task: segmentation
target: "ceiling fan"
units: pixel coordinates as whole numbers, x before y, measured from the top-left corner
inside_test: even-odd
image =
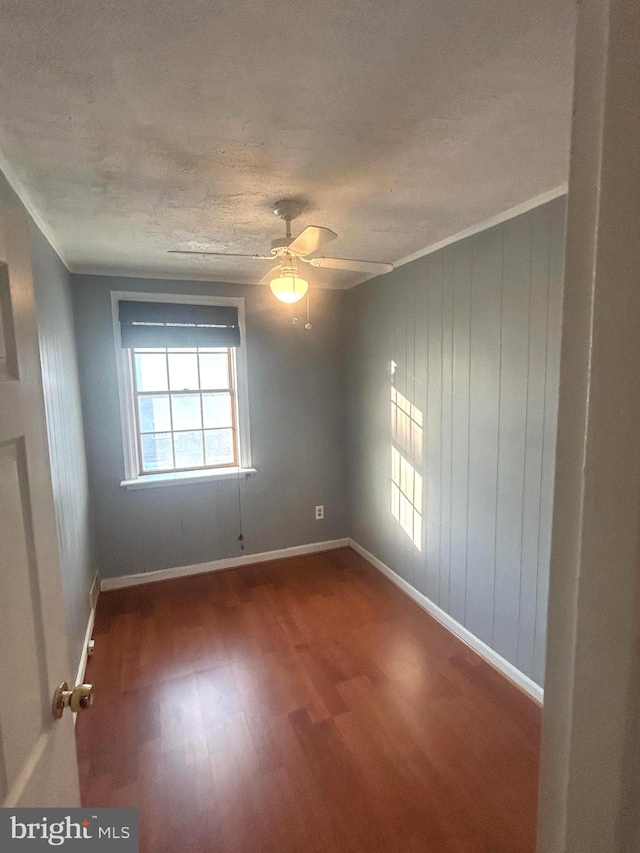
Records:
[[[285,221],[286,225],[285,237],[272,240],[270,254],[266,255],[256,254],[249,255],[201,250],[168,250],[172,253],[244,258],[256,260],[278,260],[278,265],[272,269],[261,279],[260,284],[269,283],[275,296],[283,302],[291,303],[296,302],[304,297],[308,289],[308,282],[298,274],[298,262],[301,261],[315,267],[379,274],[387,273],[393,270],[393,264],[370,261],[324,257],[310,257],[326,244],[337,237],[336,233],[326,227],[308,226],[296,237],[291,237],[291,222],[302,213],[304,206],[299,200],[286,199],[277,202],[273,208],[274,214]]]

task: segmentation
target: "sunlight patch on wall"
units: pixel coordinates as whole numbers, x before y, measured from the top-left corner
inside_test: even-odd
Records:
[[[423,525],[422,509],[423,489],[423,478],[415,467],[422,463],[423,428],[423,413],[393,386],[391,392],[391,420],[392,432],[391,465],[391,513],[419,551],[422,551]]]

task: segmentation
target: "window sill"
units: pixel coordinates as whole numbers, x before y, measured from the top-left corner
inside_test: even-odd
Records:
[[[169,486],[174,485],[184,485],[242,478],[246,478],[257,472],[255,468],[241,468],[235,467],[215,470],[208,470],[160,474],[144,475],[134,479],[120,481],[120,485],[128,490],[135,490]]]

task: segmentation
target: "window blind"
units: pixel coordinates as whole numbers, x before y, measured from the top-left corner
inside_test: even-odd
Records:
[[[240,331],[237,307],[176,303],[133,301],[119,301],[119,318],[123,348],[141,348],[228,347],[240,346]]]

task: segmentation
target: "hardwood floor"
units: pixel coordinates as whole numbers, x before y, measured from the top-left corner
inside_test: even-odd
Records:
[[[526,853],[534,850],[541,709],[348,548],[324,553],[104,593],[100,596],[94,634],[97,645],[86,675],[95,686],[95,706],[78,716],[76,728],[84,806],[139,806],[142,853],[327,853],[374,853]]]

